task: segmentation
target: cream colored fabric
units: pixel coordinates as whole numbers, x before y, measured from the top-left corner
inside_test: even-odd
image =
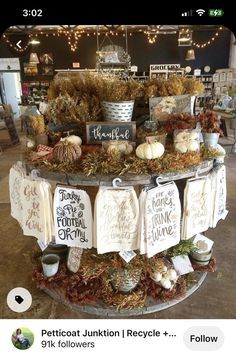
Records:
[[[138,249],[138,233],[139,211],[138,199],[134,190],[131,186],[126,189],[113,189],[104,187],[100,187],[95,200],[95,229],[96,233],[95,244],[96,244],[98,253],[104,253],[114,251],[128,251]]]
[[[37,238],[42,244],[47,245],[52,240],[54,227],[53,224],[52,212],[51,205],[52,205],[51,198],[51,188],[49,183],[41,179],[34,180],[27,177],[22,181],[20,191],[22,206],[23,210],[22,227],[24,235],[33,236]]]
[[[10,169],[9,176],[9,191],[11,210],[11,216],[16,219],[19,223],[21,226],[22,224],[23,213],[23,208],[21,199],[20,190],[22,182],[25,177],[25,173],[24,170],[16,165],[12,165],[14,166]]]
[[[70,247],[91,248],[92,246],[92,233],[93,225],[91,204],[90,199],[86,191],[73,188],[59,186],[55,189],[54,198],[54,212],[55,234],[55,240],[57,244],[65,244]]]
[[[226,170],[225,165],[220,165],[212,171],[210,175],[211,179],[211,212],[210,227],[211,227],[215,228],[217,224],[220,219],[225,219],[226,216],[228,212],[226,209],[226,199],[227,195],[226,180]]]
[[[210,223],[211,211],[211,182],[209,177],[202,177],[200,178],[188,179],[184,192],[183,218],[181,236],[182,239],[188,239],[199,233],[206,231],[209,227]]]
[[[144,218],[145,212],[144,214],[146,201],[147,195],[147,193],[145,189],[143,189],[140,194],[139,197],[139,212],[140,210],[139,219],[139,224],[138,241],[138,245],[140,250],[140,254],[145,254],[147,251],[147,246],[146,235]]]
[[[144,218],[146,241],[147,256],[151,257],[158,253],[163,251],[179,243],[180,239],[180,228],[181,208],[178,189],[175,183],[171,182],[163,185],[160,185],[152,189],[147,191],[144,214]]]

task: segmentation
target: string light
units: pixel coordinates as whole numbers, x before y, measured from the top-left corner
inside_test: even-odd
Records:
[[[223,27],[219,27],[219,28],[213,36],[207,41],[203,43],[201,43],[193,42],[192,45],[198,48],[204,48],[209,45],[211,45],[211,43],[215,41],[219,35],[219,32],[223,30]]]
[[[27,43],[23,48],[21,45],[21,48],[17,47],[16,44],[12,43],[9,39],[6,34],[3,34],[3,38],[6,43],[17,52],[20,53],[22,53],[26,51],[30,45],[30,40],[33,35],[34,34],[29,34],[28,37],[29,39]]]
[[[156,43],[157,37],[158,33],[159,35],[160,26],[155,27],[151,26],[153,27],[149,27],[148,30],[145,30],[144,33],[145,34],[147,35],[147,39],[149,44],[153,44]]]
[[[68,33],[68,45],[69,45],[72,52],[75,52],[77,49],[78,45],[78,41],[81,36],[80,32],[78,31],[72,31]]]
[[[62,36],[66,38],[69,47],[72,52],[76,51],[78,47],[78,43],[79,39],[84,33],[87,37],[99,35],[100,36],[101,32],[93,32],[92,28],[87,33],[85,29],[75,30],[71,29],[69,30],[62,28],[57,29],[52,32],[46,32],[41,30],[36,33],[32,33],[28,34],[28,40],[27,44],[23,47],[19,48],[9,39],[9,35],[3,34],[3,39],[9,47],[13,48],[16,52],[21,53],[25,52],[28,49],[31,38],[34,37],[44,36],[49,37],[49,36],[58,37]],[[138,29],[139,32],[142,32],[147,35],[147,39],[149,44],[155,44],[158,36],[160,32],[160,26],[149,26],[147,30]],[[212,44],[219,37],[220,33],[223,29],[221,25],[212,37],[206,41],[202,43],[194,42],[192,44],[194,47],[202,49]],[[109,32],[102,30],[102,34],[106,36],[110,35],[115,36],[121,35],[125,38],[125,33],[122,34],[117,31],[111,30]],[[185,35],[190,36],[191,29],[184,28],[185,32]],[[133,34],[130,30],[129,36],[133,36]],[[124,25],[120,29],[124,31]]]

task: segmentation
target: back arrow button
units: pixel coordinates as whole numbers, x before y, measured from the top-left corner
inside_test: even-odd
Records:
[[[23,48],[20,46],[20,44],[22,40],[19,40],[16,44],[16,45],[19,49]]]

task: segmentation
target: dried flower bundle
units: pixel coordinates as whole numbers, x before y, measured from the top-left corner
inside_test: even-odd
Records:
[[[43,159],[37,161],[37,166],[52,171],[66,173],[80,173],[87,176],[94,175],[108,174],[123,175],[129,173],[140,175],[172,172],[185,170],[201,163],[203,159],[199,152],[189,152],[182,154],[177,152],[173,153],[165,154],[160,158],[156,160],[143,160],[138,158],[134,155],[122,155],[118,152],[107,153],[102,148],[100,151],[89,153],[81,158],[81,160],[72,164],[64,163],[58,163]],[[30,160],[30,153],[27,153],[26,157]]]
[[[34,131],[34,134],[37,135],[43,134],[47,132],[47,129],[45,125],[44,117],[43,115],[39,115],[35,116],[32,115],[28,117],[30,117],[31,125]]]
[[[181,95],[185,94],[196,95],[204,93],[204,86],[202,82],[198,80],[192,78],[182,77],[178,77],[174,75],[167,80],[153,79],[149,80],[144,83],[144,92],[146,98],[155,97],[161,97]]]
[[[218,115],[213,111],[211,110],[207,110],[198,115],[198,121],[200,122],[202,129],[203,132],[210,133],[218,133],[222,136],[224,135],[222,130],[220,127],[221,122]]]

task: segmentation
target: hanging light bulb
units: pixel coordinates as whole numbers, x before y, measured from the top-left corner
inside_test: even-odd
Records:
[[[191,60],[195,60],[195,53],[194,49],[189,49],[186,54],[185,60],[190,61]]]

